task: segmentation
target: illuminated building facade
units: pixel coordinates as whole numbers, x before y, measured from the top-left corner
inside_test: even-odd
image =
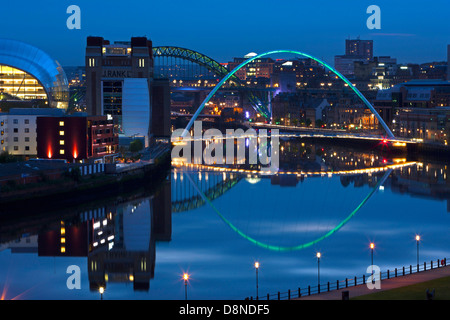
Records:
[[[38,158],[51,159],[64,159],[70,162],[107,157],[116,153],[118,146],[118,136],[114,131],[114,127],[113,120],[105,116],[87,116],[83,114],[77,115],[58,117],[37,117],[37,154]]]
[[[35,107],[47,106],[52,108],[67,109],[69,98],[68,82],[64,71],[57,61],[54,60],[41,50],[31,45],[18,41],[6,39],[0,39],[0,107],[5,111],[12,106]]]
[[[60,109],[40,108],[16,108],[10,109],[9,113],[0,113],[0,152],[7,152],[13,155],[20,155],[33,157],[37,155],[36,125],[38,117],[59,116],[64,116],[64,111]]]
[[[247,80],[259,78],[265,78],[269,79],[272,75],[274,68],[275,61],[270,58],[260,58],[254,60],[243,68],[239,69],[235,74],[239,79],[243,80]],[[241,58],[234,58],[234,60],[228,63],[228,67],[229,71],[233,70],[239,65],[248,59],[253,57],[257,55],[256,53],[250,53]]]

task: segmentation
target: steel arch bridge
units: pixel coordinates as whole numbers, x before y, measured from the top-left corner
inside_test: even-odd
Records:
[[[153,57],[167,57],[180,58],[197,64],[208,69],[210,71],[211,71],[221,78],[225,77],[229,73],[228,69],[213,59],[205,55],[190,49],[179,47],[167,46],[152,47]],[[237,85],[240,85],[240,79],[236,76],[232,76],[229,80]]]
[[[153,57],[169,57],[182,59],[196,64],[205,68],[216,75],[221,79],[225,77],[229,74],[229,70],[217,61],[203,54],[193,50],[185,48],[172,46],[158,46],[152,48]],[[254,109],[265,117],[270,119],[270,113],[267,106],[255,93],[250,91],[248,98]],[[245,88],[245,84],[234,74],[227,78],[227,80],[234,88]]]

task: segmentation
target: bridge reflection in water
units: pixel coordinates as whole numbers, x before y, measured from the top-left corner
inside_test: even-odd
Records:
[[[169,255],[173,265],[161,263],[161,269],[170,268],[177,269],[185,257],[173,256],[188,246],[193,250],[206,249],[221,250],[204,241],[199,244],[190,241],[192,235],[188,227],[202,228],[205,218],[216,223],[214,228],[205,227],[198,237],[203,240],[223,231],[228,243],[244,248],[250,247],[245,255],[259,247],[276,250],[286,249],[293,250],[304,248],[308,241],[301,243],[303,230],[309,229],[310,242],[333,234],[333,241],[340,240],[334,232],[353,216],[359,204],[379,187],[383,176],[390,173],[384,184],[391,198],[405,194],[422,199],[447,202],[447,211],[450,212],[450,183],[448,176],[450,168],[449,164],[431,160],[409,161],[404,158],[396,158],[376,152],[360,151],[346,148],[295,141],[282,141],[280,150],[280,171],[274,175],[261,175],[259,171],[249,167],[235,166],[222,167],[216,166],[174,164],[166,180],[162,182],[157,190],[135,190],[128,195],[89,204],[83,204],[83,208],[56,208],[54,212],[39,214],[35,210],[31,220],[14,215],[9,220],[1,216],[0,231],[0,262],[8,266],[13,255],[32,254],[39,258],[57,257],[65,267],[73,263],[73,257],[81,257],[88,274],[90,298],[102,287],[110,292],[120,284],[131,284],[120,291],[124,297],[129,291],[150,292],[150,283],[155,277],[155,267],[164,255]],[[312,211],[302,210],[305,203],[292,196],[301,196],[314,205],[320,197],[308,199],[308,194],[301,194],[309,189],[320,190],[326,186],[331,183],[328,203],[337,199],[342,202],[348,201],[341,194],[346,194],[349,199],[357,198],[341,212],[329,212],[315,216]],[[254,228],[264,224],[274,229],[283,222],[290,228],[274,230],[269,237]],[[184,230],[172,235],[172,222],[176,228],[189,221],[190,225],[180,227]],[[280,201],[281,206],[276,213],[268,203]],[[161,282],[173,283],[173,278],[163,279],[167,275],[159,274]],[[241,201],[253,202],[252,213]],[[274,189],[279,199],[268,199]],[[235,231],[245,238],[229,236]],[[414,216],[408,217],[409,222],[414,228]],[[282,237],[288,237],[283,244],[277,243]],[[283,203],[281,197],[288,199],[289,205]],[[376,202],[371,202],[366,205],[381,206]],[[14,281],[10,280],[10,288],[15,286]],[[369,217],[360,215],[364,222]],[[33,257],[27,256],[27,261],[33,261]],[[170,242],[172,251],[165,245]],[[323,210],[321,202],[317,211]],[[41,271],[35,269],[33,276]],[[10,249],[10,256],[4,253]],[[65,289],[65,294],[72,293]]]

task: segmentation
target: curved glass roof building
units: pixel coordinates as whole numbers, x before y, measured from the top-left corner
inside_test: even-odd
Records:
[[[46,104],[52,108],[67,109],[69,98],[68,80],[62,67],[45,52],[29,44],[14,40],[6,39],[0,39],[0,100],[46,100]]]

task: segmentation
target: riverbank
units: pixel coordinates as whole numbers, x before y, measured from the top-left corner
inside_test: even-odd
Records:
[[[450,266],[444,266],[439,268],[429,269],[429,270],[392,278],[386,279],[380,281],[380,289],[369,289],[367,285],[363,284],[351,287],[298,298],[300,300],[342,300],[343,292],[347,290],[349,299],[354,300],[408,300],[408,296],[404,292],[416,292],[413,297],[409,295],[409,299],[420,300],[427,300],[426,291],[428,288],[430,293],[435,289],[435,294],[439,293],[438,287],[439,279],[447,283],[450,276]],[[439,292],[448,296],[449,290],[446,292]],[[404,290],[399,290],[401,288]]]
[[[93,200],[97,198],[119,195],[126,190],[137,188],[161,177],[166,175],[171,165],[170,148],[168,148],[152,161],[146,162],[142,162],[138,165],[132,165],[129,170],[108,170],[94,174],[83,176],[82,175],[70,173],[74,171],[62,168],[59,170],[64,170],[64,174],[60,174],[57,179],[45,179],[44,175],[40,181],[21,185],[17,184],[9,185],[3,187],[0,193],[0,203],[1,205],[0,214],[13,210],[28,210],[34,206],[42,207],[49,204],[68,205],[74,205]]]

